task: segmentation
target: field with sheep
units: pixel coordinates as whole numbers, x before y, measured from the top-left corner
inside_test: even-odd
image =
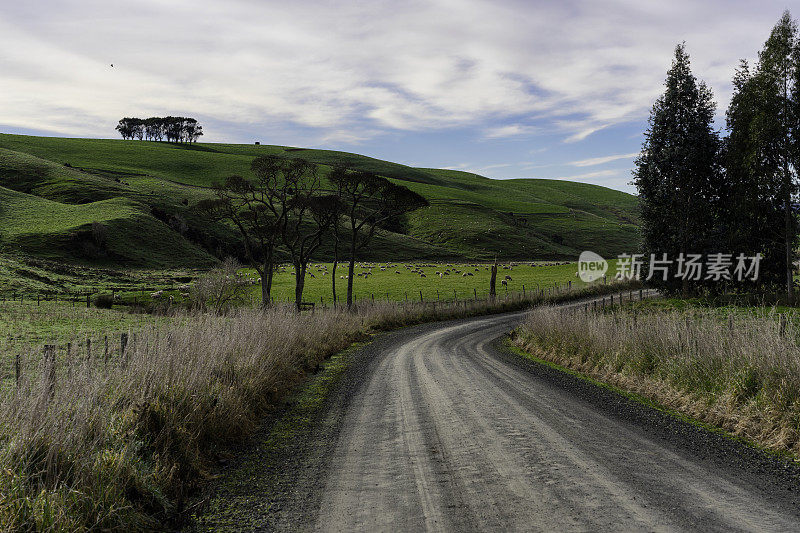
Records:
[[[354,272],[353,288],[355,300],[419,301],[421,292],[424,301],[463,299],[485,299],[489,292],[491,263],[367,262],[357,262]],[[563,290],[580,287],[586,285],[576,276],[577,262],[546,262],[510,262],[498,263],[497,288],[498,295],[553,289],[557,285]],[[337,298],[345,302],[347,287],[347,264],[339,263],[334,276],[332,263],[316,263],[309,265],[304,290],[304,301],[330,305],[332,301],[332,276],[335,277]],[[294,271],[291,265],[283,265],[275,275],[273,286],[273,296],[277,302],[294,298]],[[615,270],[615,262],[610,260],[608,278],[612,277]],[[253,285],[253,298],[260,297],[260,286]],[[248,270],[248,277],[255,283],[258,275]]]

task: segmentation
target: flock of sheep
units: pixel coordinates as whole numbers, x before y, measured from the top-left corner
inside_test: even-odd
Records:
[[[446,276],[459,275],[464,278],[474,276],[474,274],[483,271],[490,272],[492,264],[488,263],[458,264],[402,263],[381,263],[359,262],[355,266],[359,271],[355,276],[366,279],[373,275],[373,269],[382,272],[393,271],[396,276],[404,271],[417,275],[421,278],[427,278],[429,274],[442,278]],[[513,271],[514,267],[525,265],[533,267],[569,265],[568,261],[548,261],[550,262],[529,263],[513,262],[506,264],[498,265],[498,270],[504,270]],[[329,276],[329,265],[320,263],[309,265],[306,275],[312,278]],[[244,284],[257,285],[261,284],[261,278],[243,275],[236,275],[237,282]],[[293,277],[295,273],[293,265],[279,265],[276,269],[276,273],[290,273]],[[167,298],[172,302],[173,296],[169,295],[165,297],[163,289],[150,294],[151,298],[157,300]],[[183,285],[178,287],[181,296],[185,298],[189,296],[190,285]],[[500,280],[501,285],[505,287],[514,279],[509,275],[504,275]],[[344,270],[345,274],[339,275],[339,279],[344,280],[348,279],[346,263],[338,267]],[[431,269],[436,269],[431,273]]]
[[[393,271],[397,275],[401,274],[403,269],[409,273],[415,274],[422,278],[427,278],[430,273],[430,269],[437,269],[431,275],[441,277],[453,275],[459,275],[463,277],[474,276],[475,272],[490,271],[492,264],[466,264],[456,265],[449,263],[444,265],[438,264],[414,263],[405,263],[401,265],[397,263],[380,263],[360,262],[355,265],[357,271],[356,276],[365,279],[373,275],[374,269],[382,272]],[[526,265],[533,267],[566,265],[570,262],[546,262],[542,263],[513,263],[498,265],[498,269],[513,271],[515,266]],[[307,272],[307,275],[314,279],[317,275],[324,276],[329,275],[328,264],[313,264]],[[508,282],[513,281],[511,275],[505,275],[501,282],[502,286],[507,286]],[[339,275],[339,279],[344,280],[348,279],[348,273]],[[277,272],[287,272],[287,267],[282,265]],[[296,271],[292,270],[290,274],[294,275]],[[311,270],[316,270],[316,275]]]

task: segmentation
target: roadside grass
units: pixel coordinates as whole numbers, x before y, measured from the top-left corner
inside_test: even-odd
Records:
[[[727,310],[668,303],[643,302],[604,312],[568,312],[544,307],[533,309],[514,337],[514,345],[538,358],[563,366],[649,399],[709,425],[759,444],[769,450],[799,456],[800,451],[800,322],[796,314],[783,319],[780,313],[769,310]]]
[[[18,356],[23,378],[30,373],[38,375],[41,368],[44,344],[56,346],[55,354],[58,366],[62,369],[71,364],[88,362],[94,366],[102,365],[105,357],[105,343],[108,338],[110,361],[115,364],[120,355],[120,334],[125,333],[130,336],[155,325],[175,323],[178,318],[138,313],[134,314],[118,309],[99,309],[95,307],[86,308],[85,304],[73,306],[63,302],[41,301],[39,305],[34,302],[7,302],[0,303],[0,387],[13,387],[16,374],[14,366]],[[87,338],[89,342],[89,351],[87,354]]]
[[[132,531],[169,527],[184,510],[184,503],[209,475],[216,455],[251,432],[265,414],[282,402],[287,391],[328,357],[365,338],[365,333],[428,321],[523,309],[535,304],[584,297],[628,288],[611,285],[595,286],[543,299],[502,298],[492,302],[360,303],[353,313],[336,310],[298,315],[283,307],[266,310],[242,309],[230,315],[186,314],[167,321],[143,323],[136,344],[112,365],[94,365],[79,361],[57,361],[56,381],[49,381],[48,367],[25,374],[20,386],[0,392],[0,528],[8,530],[69,531],[86,529]]]

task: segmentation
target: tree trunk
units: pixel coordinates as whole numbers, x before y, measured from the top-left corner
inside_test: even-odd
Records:
[[[263,271],[261,274],[262,300],[262,307],[266,308],[271,306],[271,290],[274,270],[274,266],[272,261],[271,254],[264,260]]]
[[[793,294],[793,281],[792,248],[792,234],[791,193],[787,191],[785,199],[785,250],[786,272],[786,282],[787,296],[791,304]]]
[[[685,271],[681,283],[681,290],[683,299],[688,298],[689,292],[689,281],[687,277]],[[683,245],[680,252],[682,257],[686,258],[686,249],[685,245]]]
[[[334,241],[334,259],[332,267],[332,294],[334,305],[335,305],[337,301],[336,284],[336,271],[338,264],[338,249],[339,241],[338,236],[335,236]]]
[[[348,268],[347,301],[348,310],[352,307],[353,299],[353,281],[355,258],[355,234],[351,242],[350,253]]]
[[[303,289],[304,289],[305,275],[307,264],[305,263],[295,263],[296,288],[295,289],[295,302],[296,310],[299,312],[301,308]]]
[[[495,261],[491,268],[490,289],[490,299],[494,299],[496,295],[496,288],[497,266],[497,262]]]

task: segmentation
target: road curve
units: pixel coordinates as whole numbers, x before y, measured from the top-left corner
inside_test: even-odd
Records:
[[[279,505],[273,505],[268,529],[334,531],[464,531],[481,530],[578,531],[800,531],[800,509],[795,495],[800,487],[793,466],[624,399],[608,391],[508,353],[496,341],[521,321],[520,313],[421,326],[385,335],[366,348],[360,367],[336,398],[331,398],[321,429],[293,460],[295,474]]]

